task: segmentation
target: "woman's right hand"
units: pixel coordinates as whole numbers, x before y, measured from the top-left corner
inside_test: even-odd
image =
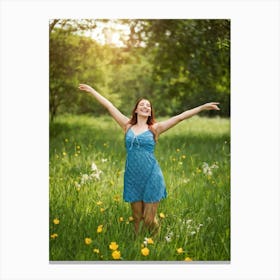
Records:
[[[93,88],[88,85],[84,84],[80,84],[79,87],[79,89],[84,91],[92,93],[94,91]]]

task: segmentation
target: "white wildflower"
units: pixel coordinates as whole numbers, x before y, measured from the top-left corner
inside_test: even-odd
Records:
[[[83,174],[82,177],[83,180],[88,180],[89,179],[89,175],[87,174]]]
[[[203,161],[202,168],[208,169],[206,168],[210,168],[209,167],[208,163],[204,162]]]
[[[197,233],[194,231],[193,231],[189,234],[194,235]]]
[[[171,242],[172,240],[172,238],[174,234],[173,232],[167,232],[169,233],[165,236],[165,240],[168,242]]]
[[[107,162],[108,159],[104,158],[102,158],[101,161],[102,163]]]
[[[91,164],[91,168],[92,172],[90,175],[86,174],[82,174],[81,177],[80,185],[82,185],[89,181],[94,180],[92,179],[100,180],[100,175],[102,172],[102,171],[98,169],[95,163],[94,162]]]
[[[90,175],[90,178],[93,179],[93,178],[99,180],[100,180],[100,175],[102,172],[102,171],[98,169]]]
[[[211,168],[212,169],[216,169],[220,167],[218,165],[214,163],[215,164],[211,165],[210,169]]]
[[[81,183],[82,185],[86,183],[89,179],[89,175],[87,174],[83,174],[81,179]]]
[[[211,171],[214,169],[216,169],[220,167],[215,163],[210,166],[207,164],[209,163],[203,162],[202,166],[203,172],[205,175],[212,176],[213,172]]]
[[[98,170],[96,164],[93,162],[91,166],[91,170],[94,171]]]
[[[172,240],[172,239],[168,234],[166,237],[165,235],[165,239],[167,242],[171,242]]]
[[[91,166],[91,170],[93,171],[91,175],[90,176],[91,179],[95,179],[100,180],[100,174],[103,172],[99,169],[98,168],[94,162],[92,162]]]
[[[212,173],[211,169],[208,164],[209,163],[204,162],[203,161],[202,170],[203,168],[203,173],[207,175],[210,175],[211,177]]]
[[[188,182],[189,184],[190,179],[187,178],[183,180],[183,183],[187,184]]]
[[[199,224],[196,229],[197,231],[198,232],[199,232],[201,227],[203,227],[203,224]]]

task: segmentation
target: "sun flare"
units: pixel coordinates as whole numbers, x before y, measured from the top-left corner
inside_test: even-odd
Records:
[[[89,36],[99,43],[103,45],[106,44],[118,47],[122,47],[126,45],[124,42],[128,40],[130,32],[130,29],[128,25],[118,23],[110,22],[106,23],[102,22],[99,22],[96,28],[88,34]]]

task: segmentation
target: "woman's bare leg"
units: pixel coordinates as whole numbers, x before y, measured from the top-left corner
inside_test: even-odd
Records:
[[[139,202],[135,202],[131,203],[132,213],[134,220],[134,224],[135,234],[138,234],[139,230],[140,223],[143,218],[143,216],[144,206],[142,201],[137,201]]]
[[[157,203],[144,203],[144,212],[143,216],[145,227],[153,234],[157,233],[158,229],[159,229],[159,225],[156,217],[158,205],[159,205],[159,202],[155,202]]]

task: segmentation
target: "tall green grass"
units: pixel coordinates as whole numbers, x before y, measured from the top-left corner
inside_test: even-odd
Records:
[[[145,232],[134,238],[130,204],[122,201],[123,181],[125,158],[124,136],[122,131],[110,117],[68,116],[59,116],[50,126],[50,151],[49,226],[50,236],[49,257],[50,261],[103,261],[114,260],[109,244],[116,241],[121,260],[132,261],[182,261],[189,258],[194,261],[230,261],[230,119],[194,117],[181,123],[160,136],[155,153],[164,175],[167,187],[168,197],[160,203],[158,211],[161,228],[160,232],[154,237]],[[140,252],[143,247],[149,248],[149,253],[146,257]],[[153,244],[144,244],[144,238],[152,238]],[[92,170],[92,163],[96,165],[101,174]],[[88,244],[84,241],[90,237]]]

